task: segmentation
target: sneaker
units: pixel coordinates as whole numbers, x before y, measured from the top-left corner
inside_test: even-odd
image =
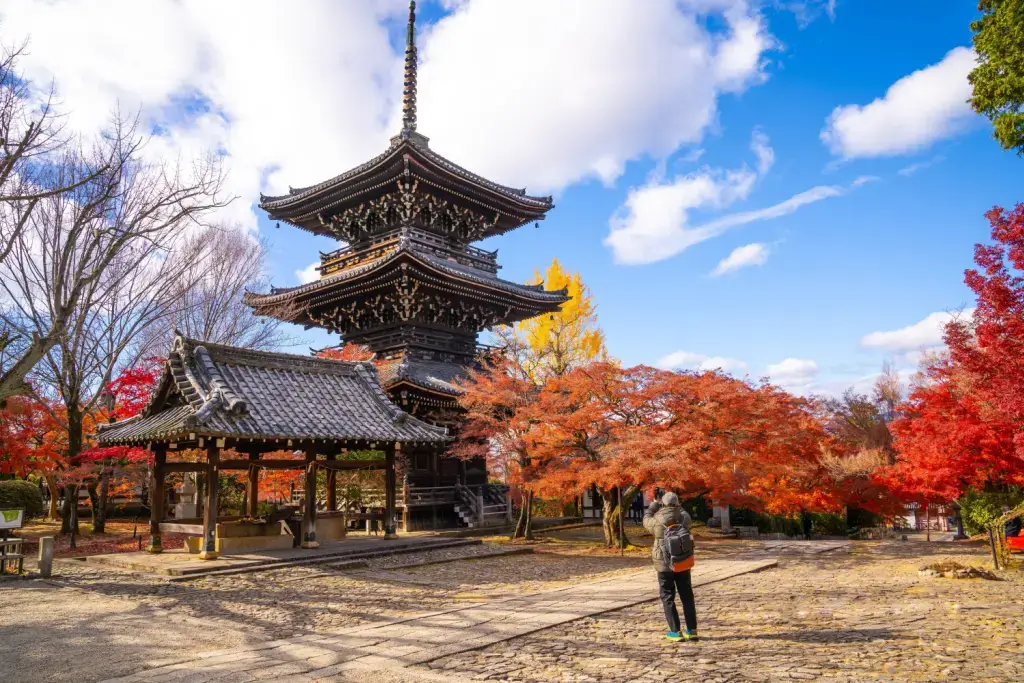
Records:
[[[683,636],[678,632],[667,632],[665,636],[666,639],[672,641],[676,642],[682,640]]]
[[[682,632],[682,638],[687,641],[697,641],[700,639],[698,635],[697,631],[687,631]]]

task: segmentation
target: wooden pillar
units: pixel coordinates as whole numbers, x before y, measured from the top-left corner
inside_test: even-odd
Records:
[[[252,518],[256,518],[258,514],[259,486],[259,468],[254,465],[259,459],[259,453],[251,453],[248,458],[253,463],[250,467],[248,473],[247,489],[248,505],[247,515]]]
[[[216,544],[216,534],[218,503],[218,490],[220,447],[216,445],[216,440],[212,440],[207,447],[206,496],[204,513],[202,550],[199,554],[199,559],[208,560],[216,559],[218,555]]]
[[[154,455],[154,462],[150,486],[150,503],[151,509],[150,532],[150,541],[146,551],[153,553],[158,553],[162,552],[160,524],[164,518],[164,485],[166,457],[167,449],[166,445],[156,445],[152,447]]]
[[[336,482],[337,474],[336,470],[330,469],[326,473],[326,507],[328,511],[333,512],[337,511],[337,487]],[[332,461],[336,459],[336,454],[327,454],[326,459]]]
[[[415,463],[416,453],[405,453],[405,461],[403,469],[403,476],[401,492],[403,506],[402,511],[402,528],[403,532],[409,532],[409,495],[408,491],[409,485],[409,477],[410,471]],[[401,443],[395,442],[396,458],[401,449]]]
[[[392,446],[387,448],[386,453],[385,499],[385,519],[384,521],[385,539],[396,538],[395,525],[394,519],[395,515],[395,490],[396,486],[395,453],[395,448]]]
[[[301,548],[318,548],[316,537],[316,468],[315,461],[317,452],[311,447],[305,450],[305,477],[302,526],[301,531],[302,535]]]

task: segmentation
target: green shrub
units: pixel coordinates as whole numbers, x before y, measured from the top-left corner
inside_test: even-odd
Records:
[[[757,528],[760,533],[781,533],[790,536],[797,536],[802,535],[802,530],[799,519],[780,514],[757,514],[755,519]]]
[[[812,513],[812,527],[814,532],[822,535],[836,535],[841,536],[846,535],[848,530],[845,518],[841,515],[828,513]]]
[[[7,509],[25,509],[24,518],[41,517],[44,511],[42,493],[38,485],[24,480],[11,480],[7,481],[0,481],[0,508]]]
[[[971,535],[986,531],[989,523],[1002,515],[1002,506],[1017,507],[1024,499],[1024,492],[1019,488],[1014,488],[1009,491],[1003,492],[986,492],[970,491],[962,496],[958,501],[961,509],[961,514],[966,532]]]

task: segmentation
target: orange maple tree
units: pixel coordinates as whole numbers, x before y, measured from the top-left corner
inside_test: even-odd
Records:
[[[821,463],[822,444],[826,437],[808,402],[766,383],[756,385],[716,372],[670,372],[643,366],[624,368],[612,362],[594,362],[537,385],[505,355],[475,373],[464,387],[463,405],[469,418],[455,451],[460,454],[504,457],[511,463],[514,479],[532,494],[568,498],[593,485],[603,500],[606,543],[619,544],[618,507],[629,506],[642,489],[665,487],[687,496],[704,495],[716,503],[787,512],[802,508],[833,509],[838,503]]]

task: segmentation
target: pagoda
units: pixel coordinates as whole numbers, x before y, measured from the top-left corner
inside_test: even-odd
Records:
[[[415,2],[411,2],[405,52],[402,129],[382,154],[334,178],[278,196],[261,196],[260,206],[274,220],[346,243],[340,250],[320,254],[319,280],[300,286],[273,290],[267,294],[247,294],[245,301],[256,313],[340,334],[344,342],[364,345],[375,353],[383,387],[399,406],[433,423],[450,423],[459,392],[454,383],[477,358],[479,332],[557,310],[568,298],[565,291],[545,291],[543,284],[525,285],[498,278],[497,253],[478,248],[473,243],[542,220],[553,206],[551,197],[532,197],[523,190],[496,184],[457,165],[430,149],[428,138],[416,131],[417,51],[415,40]],[[443,457],[440,462],[413,462],[412,475],[417,485],[474,484],[487,482],[482,462],[467,466]]]

